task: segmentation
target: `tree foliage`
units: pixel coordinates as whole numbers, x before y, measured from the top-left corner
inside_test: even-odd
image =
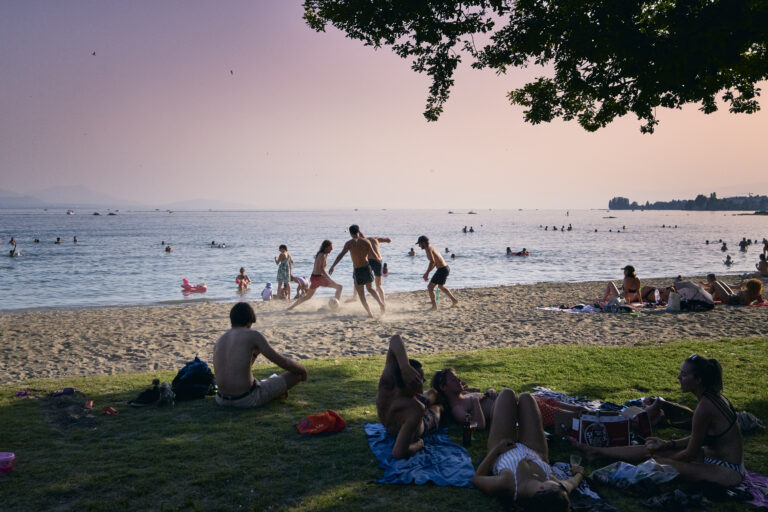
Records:
[[[749,210],[768,211],[768,196],[760,195],[739,196],[724,198],[717,198],[716,193],[712,192],[708,197],[700,193],[694,200],[682,200],[660,201],[652,203],[647,202],[643,205],[624,197],[613,197],[608,204],[608,208],[612,210],[642,209],[647,210],[685,210],[708,211],[744,211]]]
[[[454,73],[463,56],[472,60],[472,68],[490,68],[501,74],[513,68],[541,65],[544,75],[507,94],[511,103],[523,106],[526,121],[536,124],[559,118],[577,121],[585,130],[594,131],[631,112],[641,121],[641,132],[652,133],[657,124],[656,107],[679,108],[688,103],[698,103],[705,114],[716,111],[718,94],[732,113],[753,113],[759,110],[757,82],[768,78],[768,0],[382,0],[304,0],[305,20],[312,29],[323,32],[328,24],[374,48],[391,47],[398,56],[412,60],[412,68],[432,78],[424,116],[432,122],[438,119],[450,94]],[[475,38],[485,43],[476,45]]]

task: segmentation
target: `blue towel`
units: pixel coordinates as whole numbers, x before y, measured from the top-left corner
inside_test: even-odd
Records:
[[[395,439],[387,434],[383,424],[377,423],[364,425],[371,450],[380,462],[380,467],[385,470],[385,475],[377,482],[393,484],[414,484],[421,485],[431,481],[440,486],[473,487],[471,480],[474,474],[474,469],[469,453],[462,447],[451,441],[447,434],[447,428],[442,428],[436,433],[425,438],[424,448],[408,459],[394,459],[392,452]]]

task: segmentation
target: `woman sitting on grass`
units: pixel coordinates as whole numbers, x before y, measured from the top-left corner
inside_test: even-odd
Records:
[[[629,303],[636,302],[642,302],[640,291],[641,289],[641,283],[635,272],[635,267],[628,265],[623,268],[624,276],[622,287],[623,292],[620,292],[617,286],[613,282],[609,282],[606,287],[603,298],[603,302],[608,302],[615,298],[623,295],[624,299]]]
[[[652,456],[660,463],[674,466],[683,480],[710,482],[730,487],[741,483],[745,472],[743,461],[743,442],[735,411],[729,401],[722,394],[722,368],[716,359],[709,359],[693,354],[683,362],[678,378],[682,392],[691,392],[698,398],[698,404],[693,414],[690,436],[682,439],[670,440],[648,437],[645,445],[621,447],[593,447],[571,441],[579,449],[584,452],[589,460],[598,457],[604,457],[634,462],[640,462]]]
[[[569,493],[579,485],[583,478],[583,467],[571,466],[575,476],[561,482],[553,474],[548,462],[548,449],[538,405],[530,394],[524,393],[517,398],[513,390],[503,389],[496,400],[488,440],[488,453],[478,467],[472,481],[477,488],[490,495],[506,500],[517,501],[526,508],[553,511],[570,510]]]
[[[746,281],[745,285],[745,289],[735,293],[728,285],[720,281],[715,281],[713,284],[718,296],[725,303],[729,305],[748,305],[754,302],[763,302],[762,294],[762,280],[752,278]]]

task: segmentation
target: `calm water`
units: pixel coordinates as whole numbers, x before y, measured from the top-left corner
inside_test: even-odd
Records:
[[[761,240],[768,235],[768,218],[757,216],[734,216],[732,212],[628,211],[555,211],[480,211],[475,215],[437,211],[366,211],[135,212],[121,211],[115,216],[93,216],[90,210],[67,216],[64,211],[0,210],[0,237],[6,254],[0,258],[0,291],[4,299],[0,310],[167,303],[185,300],[237,301],[238,297],[234,278],[243,265],[254,283],[248,297],[255,301],[267,281],[275,283],[277,246],[285,242],[294,258],[294,274],[309,276],[314,255],[325,237],[335,242],[330,262],[348,238],[347,225],[357,222],[364,234],[392,237],[392,244],[381,244],[390,273],[383,282],[388,292],[424,289],[422,275],[428,264],[415,242],[419,234],[426,234],[442,252],[447,246],[457,259],[447,259],[452,270],[447,286],[454,288],[551,281],[575,281],[620,279],[624,264],[634,264],[640,278],[753,271],[763,244],[753,245],[743,254],[736,245],[742,237]],[[352,286],[351,265],[348,255],[333,274],[349,295]],[[184,297],[179,286],[183,277],[195,283],[206,281],[209,290],[203,295]],[[717,243],[706,245],[706,241],[726,240],[735,264],[729,269],[722,264],[725,257]],[[9,237],[16,237],[23,255],[15,259],[7,256]],[[504,256],[505,247],[530,250],[529,258]],[[573,232],[552,231],[552,227],[572,223]],[[210,248],[211,241],[226,243],[226,249]],[[460,228],[472,225],[477,232],[465,235]],[[173,252],[166,255],[160,241],[172,245]],[[415,259],[406,255],[412,246],[418,251]],[[61,236],[63,244],[52,243]],[[318,295],[331,295],[327,289]],[[80,243],[71,242],[75,234]],[[540,225],[550,226],[547,232]]]

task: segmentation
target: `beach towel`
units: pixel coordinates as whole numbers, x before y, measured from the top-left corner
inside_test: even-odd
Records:
[[[424,448],[408,459],[394,459],[392,452],[395,439],[387,434],[383,424],[377,423],[364,425],[370,448],[379,461],[379,465],[385,472],[384,476],[378,480],[379,483],[398,484],[411,484],[422,485],[430,481],[439,486],[473,487],[471,480],[474,474],[474,469],[469,453],[462,447],[451,441],[447,434],[447,428],[442,428],[436,433],[425,438]]]
[[[758,473],[747,471],[746,472],[744,479],[737,489],[745,491],[751,494],[753,498],[749,503],[757,507],[764,507],[768,508],[768,478]]]
[[[602,308],[599,308],[592,305],[577,304],[571,307],[559,306],[561,307],[537,307],[536,309],[540,310],[553,311],[560,311],[570,313],[590,313],[603,312]]]

